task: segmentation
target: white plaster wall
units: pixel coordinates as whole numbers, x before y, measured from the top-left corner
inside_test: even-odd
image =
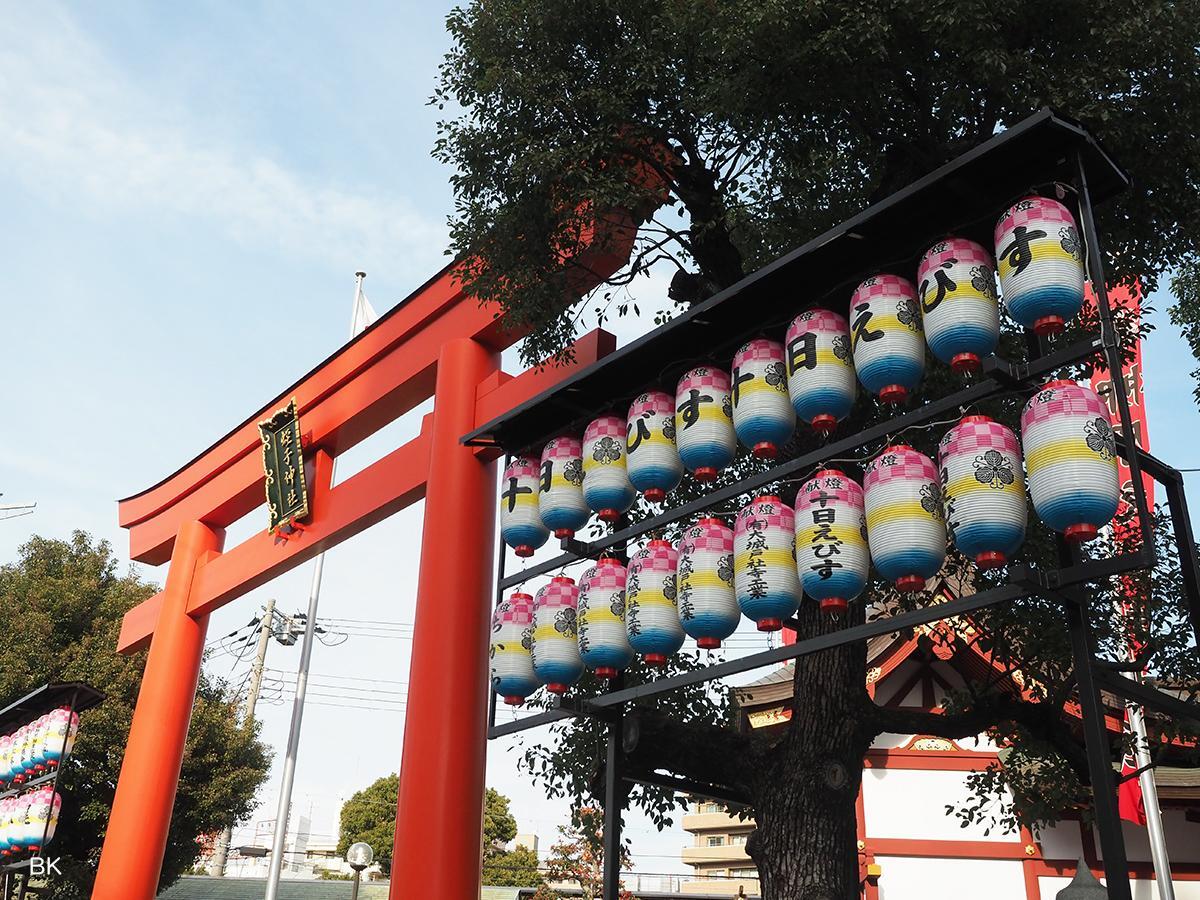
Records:
[[[946,811],[946,804],[958,804],[972,796],[964,781],[968,773],[956,771],[924,771],[872,768],[863,771],[863,786],[866,832],[868,838],[893,838],[991,841],[1011,842],[1020,839],[1016,833],[1002,834],[998,828],[987,835],[983,826],[960,827],[960,819]]]
[[[1188,822],[1183,811],[1166,809],[1163,813],[1164,830],[1166,834],[1168,856],[1173,863],[1200,863],[1200,823]],[[1136,861],[1151,861],[1147,828],[1122,820],[1122,824],[1125,840],[1127,858]],[[1099,834],[1095,833],[1095,840],[1098,852],[1100,852]]]
[[[1083,856],[1083,847],[1079,821],[1064,821],[1042,830],[1037,836],[1044,858],[1056,860],[1077,860]]]
[[[1018,860],[955,860],[891,857],[880,856],[875,859],[883,871],[878,881],[880,900],[961,900],[968,897],[972,900],[1023,900],[1025,893],[1022,866]]]
[[[1056,900],[1056,894],[1070,883],[1070,878],[1048,877],[1039,877],[1040,900]],[[1181,881],[1176,879],[1173,883],[1176,900],[1200,900],[1200,881]],[[1133,880],[1131,883],[1133,900],[1158,900],[1158,893],[1152,880]]]

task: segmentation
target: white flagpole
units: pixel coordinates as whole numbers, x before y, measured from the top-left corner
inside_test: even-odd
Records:
[[[311,585],[300,661],[298,669],[289,735],[285,759],[269,864],[269,870],[264,900],[277,900],[293,789],[297,753],[302,721],[323,570],[324,552],[316,556]],[[351,338],[355,337],[369,326],[374,319],[374,313],[366,303],[362,288],[365,272],[356,272],[355,291],[351,324]],[[336,457],[331,463],[330,478],[331,485],[336,475]]]
[[[1175,900],[1165,834],[1149,748],[1143,710],[1140,705],[1128,704],[1128,716],[1131,732],[1133,736],[1136,767],[1140,769],[1139,780],[1146,814],[1148,834],[1159,900]],[[1141,679],[1132,673],[1127,673],[1127,677],[1137,681]]]

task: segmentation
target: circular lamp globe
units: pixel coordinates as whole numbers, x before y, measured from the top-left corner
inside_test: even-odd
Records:
[[[349,847],[347,851],[346,858],[347,863],[355,870],[360,871],[372,864],[374,857],[374,853],[372,847],[368,844],[364,842],[356,842]]]

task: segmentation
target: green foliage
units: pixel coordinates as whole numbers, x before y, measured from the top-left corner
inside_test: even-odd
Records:
[[[485,848],[492,847],[503,847],[517,835],[517,824],[509,809],[510,799],[491,788],[487,788],[485,793],[483,831],[483,840]]]
[[[1171,281],[1171,289],[1177,302],[1168,310],[1171,322],[1180,328],[1182,337],[1186,340],[1194,357],[1200,361],[1200,257],[1192,255],[1181,261]],[[1195,402],[1200,406],[1200,366],[1190,373],[1198,383],[1194,391]]]
[[[59,779],[65,798],[53,851],[64,856],[64,877],[54,879],[40,896],[47,900],[72,900],[89,896],[144,665],[144,655],[121,656],[114,652],[123,614],[155,593],[155,588],[132,573],[118,576],[110,545],[76,531],[68,541],[34,537],[21,547],[19,560],[0,569],[0,698],[13,699],[46,682],[79,680],[91,684],[108,696],[101,705],[83,714],[75,751]],[[170,884],[191,867],[199,855],[201,836],[218,833],[226,824],[247,817],[256,808],[255,793],[268,774],[269,756],[254,730],[239,728],[237,708],[226,687],[201,675],[162,870],[162,885]]]
[[[510,851],[498,850],[485,850],[483,865],[483,884],[495,886],[528,887],[536,887],[542,884],[542,876],[539,870],[539,863],[537,855],[531,848],[519,846]]]
[[[552,848],[546,862],[547,880],[553,882],[563,882],[579,888],[583,900],[596,900],[601,896],[603,885],[603,812],[597,807],[581,806],[573,808],[571,823],[567,826],[559,826],[560,839]],[[545,884],[535,896],[533,900],[557,900],[561,895]],[[620,854],[622,871],[631,868],[631,859],[627,845],[622,844]],[[620,900],[634,900],[633,896],[622,888],[620,892]]]
[[[378,779],[353,795],[343,804],[340,814],[340,835],[337,850],[344,857],[350,845],[360,841],[369,844],[374,851],[375,859],[385,874],[390,872],[395,834],[395,820],[398,798],[398,774],[392,773]]]

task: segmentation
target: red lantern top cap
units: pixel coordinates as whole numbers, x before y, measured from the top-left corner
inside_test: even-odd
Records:
[[[510,599],[523,599],[532,602],[534,598],[531,594],[524,592],[515,592],[510,595]]]
[[[610,556],[603,556],[598,559],[598,565],[604,565],[606,564],[622,566],[625,564],[620,559]]]
[[[1079,387],[1078,383],[1072,380],[1066,379],[1057,379],[1044,383],[1039,390],[1049,389],[1063,387]]]
[[[723,519],[715,516],[705,516],[698,520],[698,525],[724,525],[726,524]]]
[[[551,578],[551,583],[561,583],[574,584],[574,580],[570,577],[562,575],[558,575]]]
[[[902,451],[915,452],[914,448],[910,445],[904,444],[895,444],[888,447],[882,452],[897,451]]]
[[[647,547],[670,547],[672,546],[671,542],[660,538],[649,540]]]
[[[782,501],[778,495],[761,495],[755,499],[754,503],[764,502],[781,503]]]
[[[816,472],[813,478],[832,477],[846,478],[847,477],[845,473],[839,469],[833,468],[825,468]]]
[[[989,423],[994,421],[991,417],[979,414],[965,416],[960,420],[960,424],[980,424]]]

